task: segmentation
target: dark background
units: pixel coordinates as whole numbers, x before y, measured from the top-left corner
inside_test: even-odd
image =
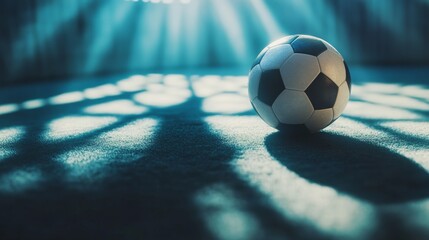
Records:
[[[189,69],[205,67],[236,67],[246,70],[259,51],[271,41],[284,35],[301,33],[314,35],[325,39],[336,47],[350,64],[400,65],[427,65],[429,61],[429,49],[426,45],[429,39],[429,23],[426,19],[429,12],[429,3],[424,0],[396,0],[362,1],[358,0],[346,1],[336,0],[314,1],[307,0],[301,1],[194,0],[187,4],[180,4],[180,0],[175,0],[172,4],[158,3],[148,3],[119,0],[94,1],[80,0],[23,0],[19,1],[7,0],[2,2],[0,13],[0,82],[32,81],[64,77],[136,71],[162,71],[168,69]]]

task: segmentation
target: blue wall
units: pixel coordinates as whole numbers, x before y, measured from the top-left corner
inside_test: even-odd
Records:
[[[319,36],[331,42],[345,57],[351,64],[429,64],[429,22],[427,18],[429,11],[429,0],[351,0],[347,1],[335,0],[193,0],[183,5],[180,0],[160,0],[161,3],[145,3],[132,0],[105,0],[101,1],[75,0],[4,0],[0,12],[0,82],[44,79],[48,78],[146,70],[155,71],[182,69],[189,69],[197,67],[232,67],[247,68],[259,51],[269,42],[286,34],[304,33]],[[164,1],[174,1],[170,4],[162,3]]]

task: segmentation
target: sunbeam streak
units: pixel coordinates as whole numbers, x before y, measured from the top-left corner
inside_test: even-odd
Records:
[[[268,41],[273,41],[283,36],[283,35],[287,35],[287,32],[285,32],[277,21],[270,12],[266,5],[266,3],[262,0],[252,0],[248,2],[251,6],[253,12],[258,16],[258,20],[261,21],[263,27],[262,31],[265,31],[268,38]]]
[[[26,26],[22,27],[17,38],[14,41],[12,47],[11,64],[11,72],[15,78],[22,70],[23,64],[27,61],[34,61],[35,57],[39,50],[48,50],[46,44],[51,39],[55,36],[55,34],[76,17],[81,11],[84,8],[90,4],[90,2],[76,1],[52,1],[48,4],[44,5],[39,9],[37,9],[34,22],[30,22]],[[37,39],[34,38],[34,29],[38,29]],[[62,9],[64,11],[57,12],[58,9]]]
[[[181,65],[181,56],[187,54],[183,50],[182,45],[183,47],[185,37],[187,32],[183,32],[183,19],[184,9],[180,6],[176,6],[170,5],[167,12],[166,17],[168,21],[165,26],[166,30],[165,38],[169,40],[162,52],[162,66],[167,67],[172,67],[176,66]]]
[[[221,28],[217,29],[219,34],[225,34],[225,40],[221,39],[215,38],[215,44],[217,48],[218,53],[226,52],[230,54],[219,54],[218,57],[224,60],[222,62],[228,59],[232,59],[235,61],[231,63],[246,63],[249,58],[249,51],[248,42],[242,37],[247,35],[245,35],[243,29],[243,24],[237,16],[237,8],[234,7],[234,2],[226,1],[212,1],[211,3],[213,6],[214,13],[214,17],[219,23]]]
[[[137,24],[136,34],[135,38],[131,40],[131,48],[129,48],[131,55],[128,61],[129,67],[130,69],[153,68],[159,68],[159,64],[161,63],[161,56],[159,52],[161,48],[162,38],[164,37],[163,26],[165,26],[166,20],[166,9],[160,5],[154,5],[145,7],[137,6],[141,8],[136,18]]]
[[[84,72],[90,73],[95,71],[100,68],[103,58],[108,51],[115,47],[113,43],[116,35],[122,28],[127,26],[128,18],[133,17],[130,13],[133,8],[128,4],[122,4],[118,1],[112,7],[112,4],[104,4],[101,9],[94,14],[91,28],[95,30],[93,34],[91,43],[89,45],[90,53],[90,57],[87,61]],[[106,21],[106,19],[112,19],[113,23],[108,27],[101,27]]]

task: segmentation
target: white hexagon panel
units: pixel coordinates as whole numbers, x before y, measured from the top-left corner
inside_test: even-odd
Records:
[[[280,71],[286,89],[297,90],[304,91],[318,75],[320,73],[320,69],[318,61],[316,57],[304,54],[299,54],[295,53],[281,66]]]

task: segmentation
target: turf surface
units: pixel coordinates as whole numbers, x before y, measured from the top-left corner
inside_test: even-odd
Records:
[[[1,239],[212,239],[426,239],[429,235],[429,85],[429,69],[359,68],[351,68],[353,79],[352,98],[343,116],[322,132],[311,136],[285,136],[266,126],[254,113],[247,98],[247,82],[245,76],[218,71],[163,75],[155,74],[112,76],[3,87],[0,91],[0,231]]]

